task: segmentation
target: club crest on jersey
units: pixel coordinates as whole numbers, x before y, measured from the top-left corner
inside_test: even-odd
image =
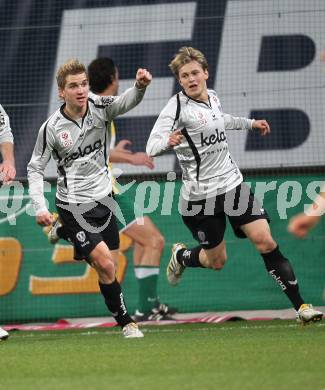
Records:
[[[94,120],[92,115],[91,114],[87,114],[89,115],[86,117],[86,123],[87,127],[92,127],[94,123]]]
[[[202,112],[198,112],[197,111],[196,116],[199,122],[199,125],[206,125],[207,123],[207,121],[203,113]]]
[[[67,148],[73,145],[73,141],[71,135],[68,131],[63,131],[59,133],[59,139],[62,146]]]

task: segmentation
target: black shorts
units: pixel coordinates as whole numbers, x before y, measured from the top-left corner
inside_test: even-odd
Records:
[[[224,237],[224,233],[226,228],[226,215],[230,223],[236,236],[240,238],[246,238],[245,234],[240,227],[244,225],[259,219],[265,219],[269,222],[270,220],[268,215],[250,189],[245,183],[242,183],[232,190],[224,194],[198,201],[183,201],[182,210],[182,217],[185,224],[192,233],[193,237],[198,241],[203,248],[208,249],[212,249],[221,243]]]
[[[116,221],[114,213],[114,198],[109,194],[107,197],[95,202],[83,204],[70,204],[63,202],[56,198],[56,205],[59,216],[64,226],[69,241],[74,245],[75,252],[74,256],[76,260],[88,260],[91,252],[101,241],[105,242],[110,250],[114,250],[119,248],[119,235]]]

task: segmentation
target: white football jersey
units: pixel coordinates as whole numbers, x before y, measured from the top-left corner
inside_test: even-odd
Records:
[[[147,153],[151,156],[156,156],[172,148],[167,144],[170,133],[177,129],[182,129],[183,139],[181,144],[173,148],[176,153],[182,172],[182,197],[187,200],[199,200],[227,192],[234,188],[242,182],[243,178],[239,168],[230,155],[227,139],[226,130],[251,130],[253,120],[245,118],[236,117],[223,113],[220,103],[215,91],[208,90],[209,103],[195,100],[189,97],[182,91],[171,98],[160,114],[151,132],[147,145]],[[178,120],[176,113],[179,99],[180,110]]]
[[[37,214],[47,210],[43,191],[43,177],[45,168],[51,156],[52,156],[57,166],[57,198],[62,201],[72,203],[87,203],[103,198],[112,191],[111,175],[107,165],[106,145],[107,137],[107,126],[117,115],[125,113],[134,107],[142,100],[145,89],[138,90],[134,85],[119,96],[98,96],[90,92],[88,99],[88,108],[85,116],[78,121],[74,121],[65,114],[63,105],[41,126],[31,160],[27,166],[30,195]]]

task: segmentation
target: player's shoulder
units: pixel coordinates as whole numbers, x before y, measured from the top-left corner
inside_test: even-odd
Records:
[[[219,100],[218,96],[216,91],[212,89],[208,89],[207,91],[209,96],[211,96]]]
[[[7,115],[2,105],[0,103],[0,113],[4,114],[2,115]]]
[[[171,96],[166,105],[166,107],[175,106],[185,103],[188,99],[182,92],[179,92]]]
[[[7,127],[8,125],[9,118],[1,104],[0,105],[0,128],[1,130]]]
[[[41,131],[51,131],[55,132],[57,127],[60,122],[60,121],[64,120],[64,117],[60,109],[57,109],[41,126]]]

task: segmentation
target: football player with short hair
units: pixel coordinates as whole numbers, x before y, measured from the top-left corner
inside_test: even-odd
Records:
[[[206,88],[209,75],[207,59],[200,51],[191,47],[182,47],[172,60],[169,66],[183,90],[171,98],[160,114],[152,130],[147,145],[147,153],[151,156],[156,156],[174,148],[182,170],[182,178],[183,184],[181,194],[183,202],[182,219],[199,244],[196,248],[187,249],[183,244],[174,244],[172,251],[172,255],[167,268],[167,277],[170,285],[177,285],[186,267],[200,267],[221,270],[227,259],[224,235],[227,217],[236,235],[241,238],[247,238],[253,243],[263,259],[268,272],[278,283],[291,302],[297,313],[297,320],[304,322],[314,321],[322,319],[322,313],[305,303],[299,292],[299,286],[291,265],[281,252],[271,233],[267,214],[249,188],[244,184],[242,174],[229,152],[226,131],[257,130],[263,135],[270,133],[270,128],[266,120],[258,120],[232,116],[223,112],[216,92]]]
[[[119,184],[112,177],[114,197],[123,215],[124,221],[117,219],[118,230],[133,240],[134,245],[133,256],[134,271],[138,286],[138,302],[134,317],[138,321],[159,321],[172,319],[171,314],[175,313],[175,309],[164,303],[160,302],[157,291],[158,278],[160,269],[160,261],[165,241],[161,233],[148,216],[144,216],[140,222],[137,218],[137,206],[127,193],[121,193]],[[119,87],[119,71],[113,60],[107,57],[102,57],[94,60],[88,65],[88,73],[90,90],[99,96],[117,95]],[[116,144],[116,127],[112,120],[107,126],[109,154],[109,167],[113,168],[111,163],[126,163],[137,166],[141,165],[153,169],[153,159],[143,152],[134,153],[127,147],[132,143],[128,140],[122,140]],[[48,235],[49,241],[53,244],[66,237],[65,228],[61,221],[57,221],[50,227],[45,227],[44,232]]]
[[[41,126],[31,160],[27,166],[30,195],[36,211],[36,222],[43,226],[51,225],[54,217],[48,210],[43,191],[43,177],[45,168],[51,156],[57,165],[58,177],[57,182],[56,205],[60,219],[65,226],[69,240],[73,243],[75,250],[75,259],[84,259],[91,264],[98,274],[100,290],[108,308],[123,331],[124,337],[144,337],[128,313],[120,286],[115,276],[116,269],[115,265],[119,246],[119,237],[114,212],[115,203],[112,194],[112,185],[111,174],[107,166],[106,145],[107,140],[106,125],[119,115],[127,112],[140,103],[152,78],[150,72],[141,68],[137,70],[135,85],[127,90],[119,96],[110,96],[100,97],[90,92],[86,67],[76,59],[72,59],[60,67],[57,73],[57,80],[59,95],[64,101],[63,105]]]

